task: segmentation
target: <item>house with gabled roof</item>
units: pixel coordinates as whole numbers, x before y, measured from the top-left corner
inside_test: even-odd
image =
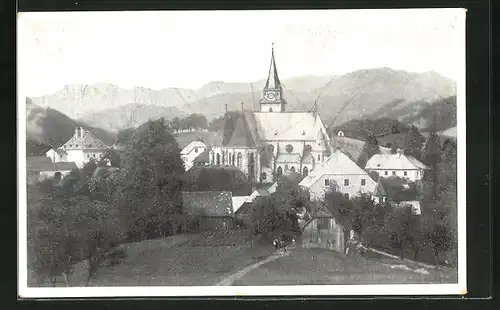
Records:
[[[329,210],[322,204],[314,204],[309,215],[308,213],[301,224],[301,235],[299,239],[298,245],[305,248],[320,248],[344,253],[344,228],[339,221],[337,221]]]
[[[84,164],[92,160],[100,160],[109,148],[106,144],[99,139],[95,134],[86,128],[79,126],[75,128],[75,134],[65,143],[60,147],[47,151],[46,156],[53,162],[74,162],[78,168],[82,168]]]
[[[332,191],[337,191],[342,193],[349,199],[361,193],[365,193],[369,194],[373,193],[376,187],[376,182],[347,155],[337,148],[335,153],[332,154],[322,165],[317,168],[301,181],[299,185],[309,191],[312,200],[323,200],[327,192]]]
[[[183,214],[187,216],[188,220],[186,229],[190,231],[194,230],[196,231],[225,230],[234,228],[234,217],[232,197],[232,193],[224,191],[207,191],[189,192],[183,191],[182,194],[183,207],[182,205]]]
[[[198,158],[197,162],[196,163],[198,164],[206,157],[199,157],[201,155],[207,150],[207,145],[201,141],[192,141],[180,151],[181,159],[183,160],[185,169],[186,171],[188,170],[195,164],[195,160]],[[209,154],[207,154],[203,156],[207,156]]]
[[[263,90],[262,98],[259,102],[260,110],[256,111],[245,110],[242,103],[242,111],[226,111],[224,118],[224,130],[222,144],[212,146],[209,158],[212,165],[228,165],[237,167],[245,173],[251,181],[266,183],[275,182],[277,177],[289,171],[296,172],[306,176],[327,158],[331,153],[330,140],[323,122],[319,114],[313,111],[303,112],[286,112],[287,103],[283,95],[283,87],[279,78],[273,48],[271,58],[271,63],[266,83]]]
[[[412,156],[404,154],[403,150],[398,149],[396,154],[375,154],[368,160],[364,170],[377,172],[380,177],[388,178],[389,177],[398,177],[407,179],[414,182],[422,179],[426,170],[429,170],[430,168]]]

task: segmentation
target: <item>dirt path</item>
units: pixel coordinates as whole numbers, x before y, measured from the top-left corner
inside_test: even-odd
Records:
[[[285,250],[287,251],[280,251],[272,255],[265,259],[253,264],[246,267],[230,275],[223,280],[216,284],[218,286],[229,286],[233,285],[233,283],[241,278],[253,270],[256,269],[262,265],[278,259],[288,255],[290,254],[290,249]]]

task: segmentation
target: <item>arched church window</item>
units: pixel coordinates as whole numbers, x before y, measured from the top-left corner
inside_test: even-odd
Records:
[[[211,152],[211,164],[214,164],[214,152]]]
[[[291,172],[295,172],[295,168],[293,165],[290,169]]]
[[[272,108],[270,106],[269,111],[269,112],[273,112]]]
[[[226,163],[225,152],[223,152],[222,155],[222,165],[225,165]]]
[[[232,155],[232,164],[234,167],[235,163],[235,156],[236,156],[234,152]]]
[[[288,165],[286,163],[285,168],[285,172],[289,171],[288,170]]]
[[[220,155],[218,152],[216,155],[216,165],[220,165]]]
[[[240,169],[242,165],[242,155],[243,154],[239,153],[237,155],[237,165]]]
[[[303,169],[303,175],[304,177],[308,176],[308,169],[309,168],[305,167]]]
[[[305,145],[304,149],[307,153],[308,152],[312,151],[312,146],[310,144],[306,144],[308,145]]]
[[[229,153],[228,159],[228,163],[229,165],[233,165],[232,160],[232,153]]]
[[[268,144],[268,151],[271,153],[273,153],[274,149],[274,147],[271,143],[269,146]]]
[[[321,156],[322,155],[318,154],[318,161],[321,161]]]
[[[281,166],[277,168],[276,174],[279,176],[281,176],[283,173]]]
[[[289,143],[286,147],[286,151],[289,153],[291,153],[293,150],[293,146],[290,144]]]

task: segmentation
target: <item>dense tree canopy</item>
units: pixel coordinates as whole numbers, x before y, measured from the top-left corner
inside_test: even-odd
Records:
[[[421,160],[423,143],[425,142],[425,139],[416,126],[412,125],[409,130],[406,137],[405,142],[404,153],[407,155],[412,156],[419,160]]]
[[[358,165],[362,168],[364,168],[369,159],[375,154],[379,154],[380,152],[380,148],[378,144],[378,142],[375,136],[373,135],[369,135],[364,146],[362,151],[358,159]]]
[[[133,239],[142,239],[169,234],[174,231],[176,224],[176,216],[182,211],[182,204],[180,175],[184,172],[183,164],[176,140],[168,131],[167,125],[163,119],[149,122],[137,130],[131,142],[126,146],[122,160],[121,179],[123,183],[118,187],[116,195],[117,203],[123,210],[124,220],[128,229],[129,237]]]

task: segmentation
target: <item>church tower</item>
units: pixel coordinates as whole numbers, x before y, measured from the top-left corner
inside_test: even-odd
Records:
[[[283,91],[281,83],[278,76],[274,54],[274,43],[272,49],[271,61],[268,78],[263,90],[263,96],[259,103],[261,108],[261,112],[285,112],[285,108],[286,102],[283,97]]]

